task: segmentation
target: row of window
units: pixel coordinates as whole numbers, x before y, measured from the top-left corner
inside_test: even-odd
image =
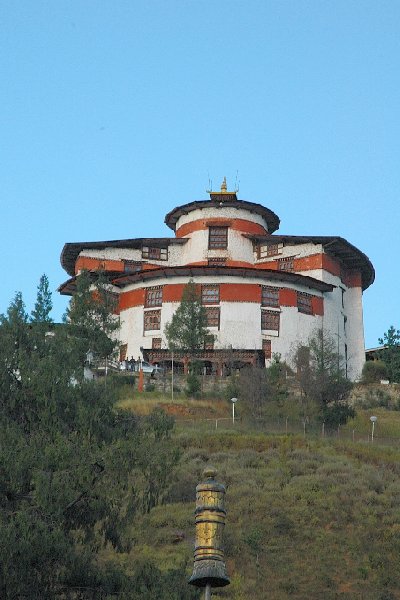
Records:
[[[262,286],[261,293],[261,306],[277,308],[281,305],[279,297],[280,289],[275,287],[266,286]],[[220,304],[220,285],[201,285],[201,300],[203,305]],[[155,307],[162,306],[163,298],[163,289],[161,285],[156,287],[146,288],[145,297],[145,307]],[[299,312],[307,314],[312,314],[312,296],[303,292],[297,292],[297,305]]]
[[[209,249],[226,249],[228,246],[228,227],[209,227],[209,243],[208,245]],[[168,248],[165,247],[142,246],[142,258],[148,260],[168,261]],[[137,261],[125,261],[125,270],[137,270],[138,265]],[[220,258],[213,258],[215,259],[210,259],[209,264],[216,265],[224,264],[226,259]]]
[[[268,330],[279,331],[280,319],[280,312],[265,310],[261,310],[261,330]],[[149,310],[144,312],[144,331],[157,330],[161,330],[161,310]],[[207,326],[219,329],[220,325],[220,307],[208,307],[205,309],[207,318]]]
[[[261,301],[261,307],[271,307],[278,308],[280,305],[280,301],[279,297],[280,289],[278,288],[267,286],[262,286]],[[312,303],[312,296],[306,293],[302,292],[297,292],[297,305],[298,311],[307,314],[313,314]]]
[[[209,226],[208,248],[212,250],[224,250],[228,248],[228,227],[224,226]],[[164,247],[142,246],[142,258],[148,260],[168,261],[168,248]],[[279,254],[280,246],[276,242],[262,246],[256,245],[255,248],[258,259],[275,256]],[[277,258],[279,270],[294,271],[294,257]],[[125,271],[137,270],[141,263],[137,261],[125,261]],[[210,265],[224,265],[227,259],[216,257],[208,261]]]
[[[144,312],[144,331],[157,330],[161,330],[161,309],[157,310],[148,310]],[[207,327],[213,327],[219,329],[220,325],[220,307],[208,307],[205,309],[207,320]]]

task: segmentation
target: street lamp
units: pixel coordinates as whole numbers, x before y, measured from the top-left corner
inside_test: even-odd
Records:
[[[232,406],[232,422],[234,425],[235,421],[235,403],[236,403],[238,399],[234,397],[235,398],[231,398]]]
[[[377,421],[377,417],[375,416],[371,416],[370,419],[371,423],[372,421],[372,427],[371,440],[373,443],[374,439],[374,432],[375,424]]]

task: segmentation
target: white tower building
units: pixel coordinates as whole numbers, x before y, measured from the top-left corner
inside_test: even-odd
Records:
[[[166,215],[165,222],[176,237],[73,243],[66,243],[61,254],[61,263],[71,278],[58,288],[62,294],[73,295],[76,278],[83,269],[94,271],[101,269],[108,274],[112,290],[118,295],[118,309],[121,321],[120,337],[121,357],[142,355],[152,362],[171,361],[164,329],[180,302],[184,286],[192,278],[198,286],[207,312],[209,330],[215,337],[198,356],[210,367],[222,372],[228,359],[237,363],[268,364],[274,352],[289,360],[294,346],[306,342],[314,329],[322,327],[338,340],[338,348],[345,360],[348,377],[353,380],[360,376],[365,358],[362,307],[362,292],[374,281],[374,269],[368,257],[344,239],[337,236],[292,236],[275,234],[280,222],[275,213],[259,204],[238,199],[236,192],[228,192],[225,179],[219,192],[210,192],[210,199],[192,202],[175,208]]]

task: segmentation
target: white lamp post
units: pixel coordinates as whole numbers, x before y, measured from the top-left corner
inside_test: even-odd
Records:
[[[234,397],[235,398],[231,398],[232,406],[232,419],[233,425],[235,422],[235,403],[236,403],[238,399]]]
[[[374,432],[375,424],[377,421],[377,417],[375,416],[371,416],[370,419],[371,423],[372,421],[372,427],[371,440],[373,443],[374,439]]]

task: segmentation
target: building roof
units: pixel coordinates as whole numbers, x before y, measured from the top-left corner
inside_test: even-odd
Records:
[[[297,245],[306,243],[321,244],[326,252],[331,255],[340,260],[347,269],[360,271],[362,279],[362,289],[365,290],[372,284],[375,278],[375,270],[369,258],[357,248],[343,238],[338,236],[301,236],[279,235],[267,236],[247,235],[245,236],[260,243],[283,243],[289,245]]]
[[[224,194],[211,192],[211,200],[201,200],[195,201],[176,207],[165,216],[165,224],[175,232],[177,222],[180,217],[196,210],[207,208],[219,209],[223,207],[230,207],[247,210],[248,212],[258,214],[266,221],[269,233],[276,231],[279,227],[280,219],[273,211],[259,204],[243,200],[237,200],[235,193]]]
[[[181,245],[187,243],[188,238],[177,238],[139,238],[118,240],[89,242],[82,242],[66,243],[63,248],[60,260],[62,266],[67,273],[72,276],[75,274],[75,263],[81,251],[85,249],[95,249],[118,248],[136,249],[148,245],[154,247],[164,247],[175,244]]]
[[[335,286],[314,278],[291,272],[268,269],[258,269],[242,267],[208,266],[182,266],[153,268],[155,269],[126,274],[122,274],[118,272],[108,272],[107,276],[112,284],[119,288],[123,288],[131,284],[139,282],[148,282],[162,278],[182,277],[192,277],[209,275],[221,277],[238,276],[246,280],[265,278],[274,281],[280,281],[299,285],[322,292],[331,292]],[[64,295],[70,295],[74,293],[76,276],[61,284],[57,291]]]

